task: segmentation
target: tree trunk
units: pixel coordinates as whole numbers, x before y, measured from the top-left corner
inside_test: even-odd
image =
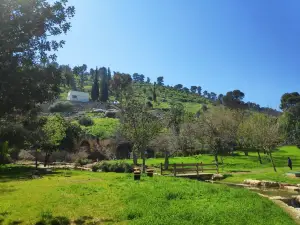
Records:
[[[38,162],[37,155],[38,149],[36,149],[35,154],[35,165],[37,171],[38,166]]]
[[[168,151],[165,151],[165,156],[164,169],[168,169],[169,163],[169,156]]]
[[[145,163],[146,159],[144,152],[142,154],[142,169],[144,174],[145,172],[145,165],[146,167]]]
[[[44,166],[45,168],[47,165],[49,160],[50,154],[51,153],[46,153],[45,157]]]
[[[137,165],[137,157],[135,152],[133,152],[133,164],[136,165]]]
[[[218,157],[216,153],[215,156],[214,154],[215,160],[217,171],[219,171]]]
[[[270,149],[269,151],[269,156],[271,160],[272,165],[275,172],[277,172],[275,164],[273,160],[272,154]]]
[[[258,150],[257,149],[258,157],[260,164],[262,164],[261,156],[260,155],[260,151]]]

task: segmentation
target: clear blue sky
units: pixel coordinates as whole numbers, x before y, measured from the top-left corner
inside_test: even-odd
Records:
[[[60,64],[80,65],[84,63],[89,67],[108,66],[113,70],[132,74],[136,72],[150,77],[152,82],[157,76],[164,76],[166,84],[173,85],[181,83],[185,86],[199,85],[205,90],[212,91],[218,94],[225,93],[230,90],[239,89],[246,94],[246,101],[252,101],[264,106],[278,108],[281,95],[286,92],[299,91],[300,75],[300,0],[253,0],[249,1],[233,0],[97,0],[69,0],[69,4],[74,5],[76,9],[76,14],[72,21],[71,31],[63,38],[67,41],[65,47],[58,52],[58,60]]]

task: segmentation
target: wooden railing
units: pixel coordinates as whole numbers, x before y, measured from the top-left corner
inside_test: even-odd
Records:
[[[215,164],[204,164],[201,162],[199,163],[188,163],[170,164],[168,165],[168,169],[164,169],[164,166],[162,162],[160,166],[161,174],[162,175],[164,175],[164,172],[169,172],[175,176],[179,174],[184,174],[187,172],[192,173],[196,173],[198,176],[200,173],[204,173],[206,171],[216,171],[217,174],[218,172],[218,166]]]

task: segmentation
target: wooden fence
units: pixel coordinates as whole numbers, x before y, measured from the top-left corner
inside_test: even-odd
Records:
[[[169,164],[168,169],[164,169],[164,166],[162,162],[160,166],[161,174],[162,175],[164,175],[164,172],[169,172],[173,174],[175,176],[179,174],[184,174],[187,172],[192,173],[196,173],[197,175],[210,171],[216,171],[217,174],[218,172],[218,166],[215,164],[204,164],[201,162],[199,163],[189,163]]]

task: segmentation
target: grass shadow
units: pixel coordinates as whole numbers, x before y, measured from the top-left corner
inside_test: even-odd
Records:
[[[46,168],[38,168],[37,171],[34,167],[26,166],[4,165],[6,166],[0,166],[0,183],[3,182],[7,182],[17,180],[30,180],[34,178],[37,178],[45,176],[51,176],[60,174],[63,172],[59,171],[60,172],[50,170]]]

